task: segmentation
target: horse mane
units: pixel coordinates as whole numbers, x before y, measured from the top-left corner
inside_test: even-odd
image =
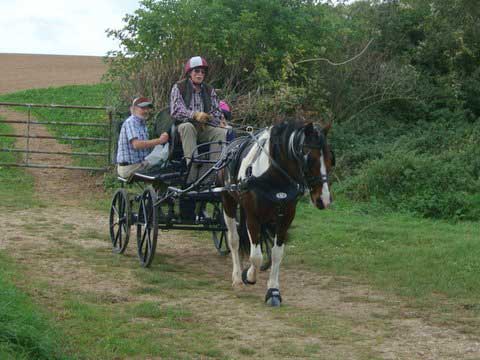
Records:
[[[288,144],[289,138],[292,133],[296,130],[304,126],[304,120],[299,120],[293,117],[286,117],[280,121],[275,124],[272,128],[271,133],[272,144],[284,145]]]

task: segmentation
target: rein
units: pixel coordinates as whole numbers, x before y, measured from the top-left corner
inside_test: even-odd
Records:
[[[252,131],[249,131],[248,134],[261,150],[263,152],[267,155],[275,169],[276,169],[290,182],[300,190],[302,186],[302,184],[295,180],[284,170],[280,166],[273,158],[265,149],[264,147],[253,133]]]

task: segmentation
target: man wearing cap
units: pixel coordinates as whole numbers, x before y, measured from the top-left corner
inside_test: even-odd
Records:
[[[130,177],[133,173],[146,168],[147,164],[144,159],[150,153],[150,149],[156,146],[167,142],[169,137],[167,133],[162,133],[160,137],[155,139],[149,140],[146,122],[153,107],[151,100],[144,97],[139,97],[134,99],[130,108],[131,116],[125,120],[122,126],[118,140],[117,163],[117,171],[120,176],[124,178]]]
[[[181,123],[178,127],[184,154],[188,165],[198,141],[202,142],[225,141],[227,130],[221,126],[222,113],[219,108],[219,104],[217,96],[213,88],[204,82],[208,67],[207,62],[201,56],[196,56],[189,59],[185,65],[184,71],[185,79],[178,82],[172,88],[170,100],[170,111],[172,118]],[[218,145],[211,145],[210,151],[219,151]],[[212,159],[216,159],[220,156],[219,152],[210,154]]]

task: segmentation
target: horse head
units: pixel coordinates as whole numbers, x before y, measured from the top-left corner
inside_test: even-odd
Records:
[[[302,165],[302,173],[305,184],[309,191],[310,198],[313,205],[320,209],[327,209],[332,202],[328,175],[335,164],[334,156],[327,142],[327,134],[332,124],[322,127],[308,123],[298,130],[296,136],[292,137],[289,146],[290,156],[296,158]]]

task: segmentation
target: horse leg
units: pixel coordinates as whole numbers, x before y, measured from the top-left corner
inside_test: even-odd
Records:
[[[229,195],[222,195],[223,199],[224,211],[224,218],[226,226],[228,230],[227,238],[232,257],[233,268],[232,275],[232,286],[235,287],[243,284],[241,274],[242,273],[239,252],[239,236],[237,228],[236,213],[237,202]]]
[[[259,241],[260,227],[259,223],[254,216],[247,216],[247,229],[250,242],[250,267],[242,272],[242,279],[244,283],[248,285],[252,285],[256,283],[257,274],[262,264],[263,259],[260,242]]]
[[[274,244],[271,250],[272,263],[268,282],[267,283],[267,288],[268,288],[265,299],[265,302],[269,305],[276,307],[281,305],[282,299],[280,293],[279,277],[280,273],[280,265],[282,261],[284,253],[284,246],[287,236],[287,231],[295,215],[295,206],[291,207],[287,207],[283,223],[277,225],[277,232],[274,240]]]
[[[281,300],[279,281],[280,265],[283,258],[284,252],[284,243],[277,234],[274,239],[274,245],[271,250],[271,258],[272,262],[270,272],[269,279],[267,283],[267,287],[268,289],[266,294],[265,301],[268,305],[275,306],[280,306],[282,299]]]

